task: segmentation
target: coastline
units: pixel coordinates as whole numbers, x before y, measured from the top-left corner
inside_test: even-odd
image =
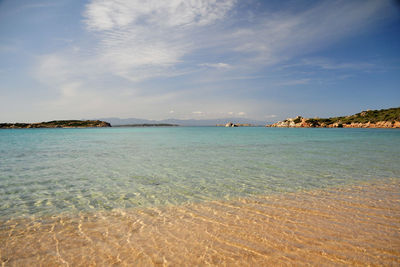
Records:
[[[273,124],[267,125],[264,127],[291,128],[361,128],[384,129],[400,129],[400,121],[380,121],[372,123],[368,122],[364,123],[358,122],[345,123],[337,122],[329,124],[325,123],[321,123],[316,120],[303,118],[299,116],[295,118],[289,118],[283,121],[278,122]]]
[[[108,265],[112,264],[148,266],[155,265],[193,265],[200,264],[248,266],[252,265],[271,264],[354,265],[393,265],[400,264],[400,234],[398,230],[400,226],[400,183],[398,179],[386,179],[339,187],[238,199],[230,201],[222,200],[182,205],[125,210],[104,211],[96,213],[81,213],[79,217],[55,216],[44,218],[12,220],[1,223],[0,232],[0,256],[2,265],[50,265],[54,266],[81,265]]]
[[[288,118],[282,121],[277,122],[272,124],[266,125],[266,127],[274,127],[297,128],[400,128],[400,107],[396,108],[393,108],[377,110],[371,110],[363,111],[354,115],[337,117],[323,118],[305,118],[301,116],[298,116],[294,118]]]
[[[0,129],[21,129],[54,128],[94,128],[111,127],[110,123],[104,121],[94,120],[59,120],[55,121],[42,122],[32,123],[0,123]]]

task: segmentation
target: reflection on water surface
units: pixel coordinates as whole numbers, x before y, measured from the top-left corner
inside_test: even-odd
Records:
[[[398,180],[390,180],[384,183],[380,182],[339,188],[245,198],[229,201],[214,201],[170,206],[82,213],[75,217],[62,216],[42,217],[32,217],[32,219],[12,219],[0,222],[0,253],[2,266],[86,266],[93,265],[108,266],[114,264],[124,266],[141,266],[161,265],[186,266],[200,265],[257,266],[268,264],[295,264],[305,263],[315,265],[400,265],[400,184]]]

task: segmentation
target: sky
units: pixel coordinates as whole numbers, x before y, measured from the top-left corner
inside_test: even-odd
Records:
[[[89,0],[0,0],[0,122],[33,122],[64,119],[85,119],[110,117],[154,119],[206,119],[236,117],[255,119],[270,122],[299,115],[306,117],[325,117],[354,114],[366,109],[380,109],[400,106],[400,1],[388,0],[337,0],[321,1],[299,0],[292,1],[232,0]]]

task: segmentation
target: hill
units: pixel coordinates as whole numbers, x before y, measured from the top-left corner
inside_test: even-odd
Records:
[[[323,118],[305,118],[298,116],[295,118],[289,118],[283,121],[278,122],[267,126],[268,127],[295,127],[299,128],[302,127],[309,128],[313,127],[322,128],[326,127],[327,128],[384,128],[400,128],[400,107],[395,108],[376,110],[371,110],[363,111],[354,115],[337,117]]]
[[[54,121],[35,123],[0,123],[0,128],[6,129],[25,128],[79,128],[100,127],[111,127],[111,125],[107,122],[102,121],[98,120],[84,120],[86,121],[78,120],[56,120],[58,121]]]

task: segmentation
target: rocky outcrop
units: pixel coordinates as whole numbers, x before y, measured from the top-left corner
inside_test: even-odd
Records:
[[[400,128],[400,107],[396,108],[393,108],[377,110],[371,110],[363,111],[359,113],[353,115],[340,117],[322,118],[305,118],[298,116],[295,118],[289,118],[283,121],[278,122],[270,125],[265,125],[268,127],[275,127],[314,128],[312,127],[321,128]]]
[[[343,124],[342,126],[345,128],[400,128],[400,121],[393,121],[395,122],[387,121],[378,121],[380,122],[373,123],[367,122],[369,123],[359,123]]]
[[[294,118],[289,118],[283,121],[280,121],[276,123],[270,125],[266,125],[266,127],[277,127],[296,128],[308,128],[315,127],[312,121],[307,121],[309,120],[300,116],[298,116]]]
[[[275,127],[298,128],[400,128],[400,121],[380,121],[373,123],[369,122],[365,123],[360,123],[355,122],[349,123],[344,123],[340,121],[332,123],[325,123],[316,119],[307,119],[300,116],[295,117],[297,118],[289,118],[283,121],[278,122],[270,125],[266,125],[266,127]]]
[[[59,121],[54,121],[35,123],[0,123],[0,128],[7,129],[31,128],[80,128],[101,127],[111,127],[111,125],[107,122],[102,121],[98,120],[88,120],[84,121],[80,120],[61,120]]]
[[[225,124],[218,124],[215,126],[224,127],[250,127],[254,126],[254,125],[247,123],[235,123],[229,122]]]

